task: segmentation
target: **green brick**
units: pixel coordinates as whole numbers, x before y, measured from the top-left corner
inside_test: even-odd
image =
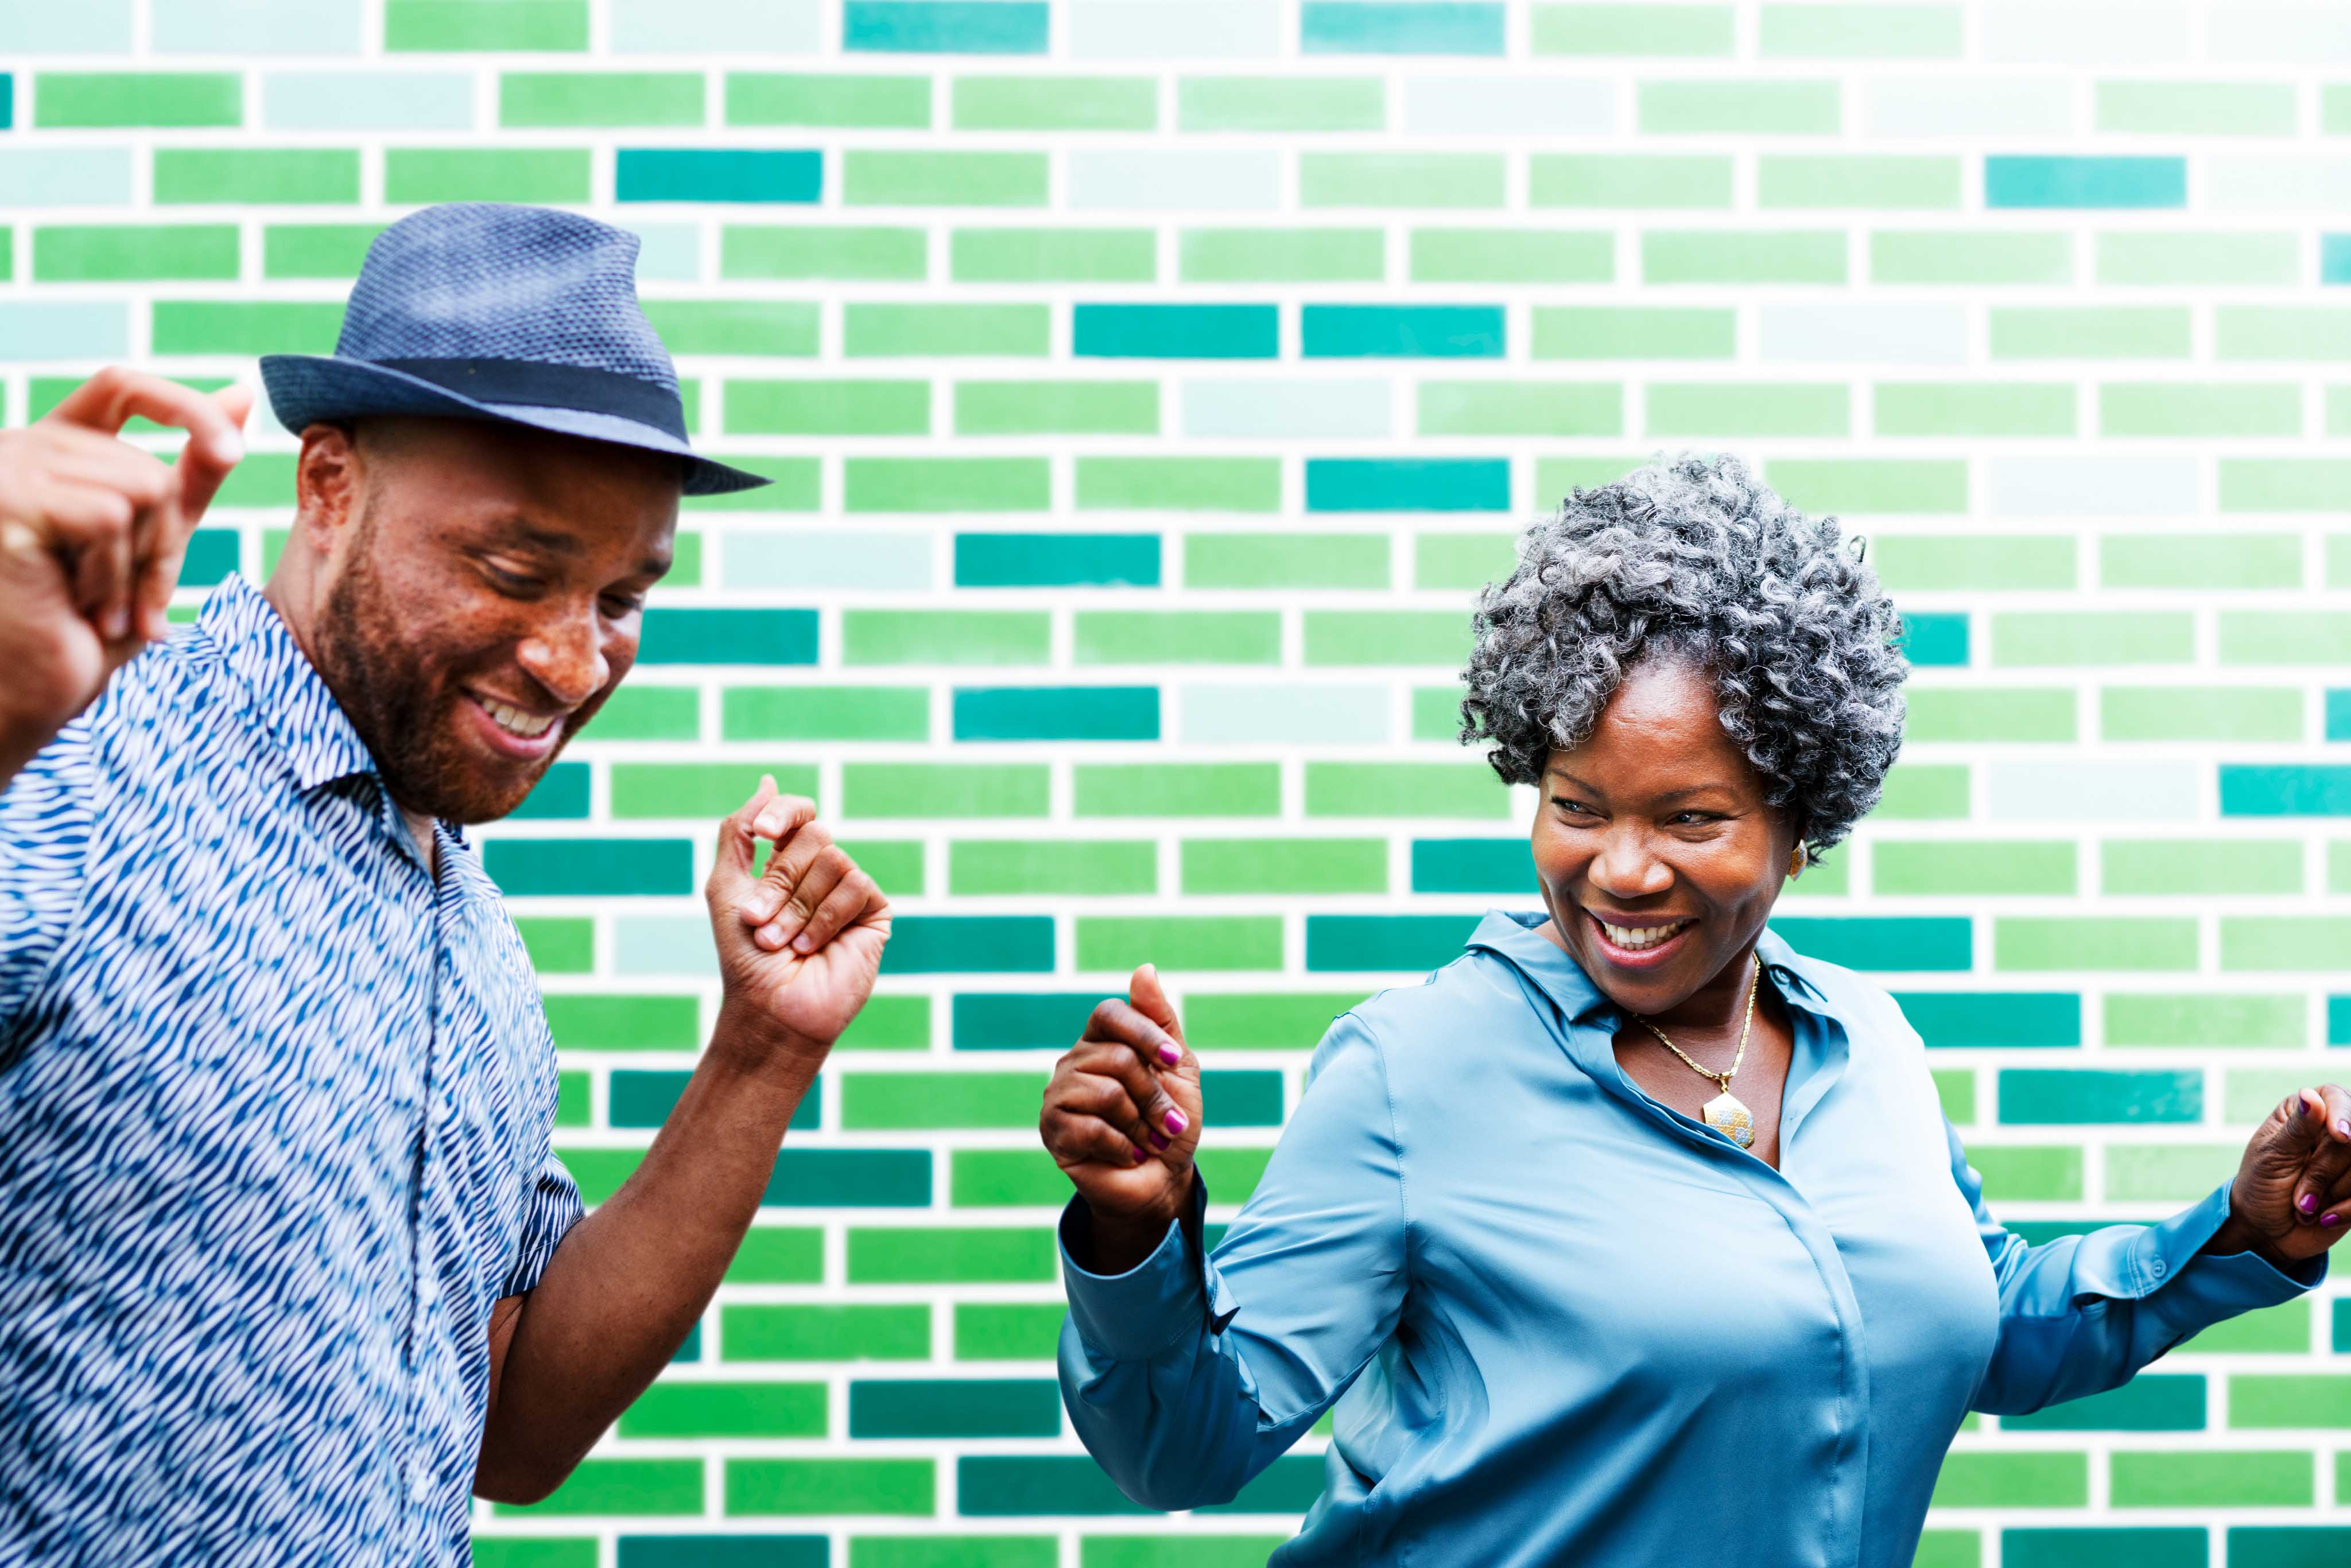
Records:
[[[1883,581],[1893,590],[2004,591],[2070,589],[2076,585],[2075,545],[2070,537],[2037,534],[1938,535],[1880,534],[1872,538],[1871,559]]]
[[[847,839],[840,841],[844,852],[873,878],[885,894],[894,898],[922,894],[925,891],[925,846],[920,841]],[[899,998],[901,1002],[919,1004],[923,1008],[922,1036],[917,1044],[927,1044],[927,998]],[[876,1042],[869,1039],[859,1043],[871,1045]]]
[[[726,280],[771,279],[918,280],[926,277],[926,236],[920,228],[877,226],[727,225],[721,229],[719,276]]]
[[[1305,772],[1306,814],[1318,817],[1508,818],[1514,815],[1509,790],[1483,763],[1418,762],[1308,762]]]
[[[569,1171],[584,1202],[593,1207],[610,1199],[630,1177],[645,1155],[642,1148],[588,1148],[558,1146],[555,1151]]]
[[[1736,313],[1731,309],[1623,307],[1535,307],[1532,310],[1531,354],[1533,359],[1609,360],[1674,360],[1729,359],[1737,350]]]
[[[1080,509],[1133,509],[1270,513],[1280,510],[1281,487],[1280,457],[1099,456],[1080,455],[1075,462],[1076,507]]]
[[[1646,393],[1646,434],[1653,437],[1845,436],[1851,428],[1847,388],[1841,383],[1821,384],[1708,382],[1690,383],[1652,382]]]
[[[1841,231],[1700,230],[1693,231],[1652,231],[1640,235],[1643,281],[1661,285],[1842,284],[1846,281],[1845,237]]]
[[[614,691],[597,713],[585,735],[596,740],[632,740],[637,739],[691,740],[699,737],[698,694],[695,689],[630,685]]]
[[[1017,1127],[1034,1124],[1045,1080],[1034,1072],[935,1072],[864,1073],[843,1073],[840,1079],[841,1126],[847,1131],[891,1131]]]
[[[2099,387],[2100,434],[2106,436],[2200,437],[2298,435],[2302,429],[2302,389],[2290,383],[2108,383]]]
[[[1533,153],[1529,160],[1529,205],[1539,208],[1675,209],[1729,208],[1735,201],[1734,162],[1728,155],[1634,153]]]
[[[1062,282],[1152,282],[1156,277],[1156,237],[1148,229],[989,228],[958,228],[950,235],[949,273],[954,281],[986,283]]]
[[[1182,77],[1176,82],[1176,122],[1180,131],[1210,132],[1229,131],[1287,132],[1379,131],[1385,126],[1384,86],[1380,78],[1313,76]]]
[[[1958,158],[1879,154],[1792,155],[1766,153],[1758,160],[1758,205],[1762,208],[1956,209],[1962,204],[1962,163]]]
[[[2287,307],[2217,305],[2214,308],[2214,353],[2218,360],[2335,361],[2351,359],[2351,311]]]
[[[1125,972],[1148,960],[1169,971],[1279,970],[1283,965],[1283,922],[1280,916],[1185,916],[1179,915],[1081,916],[1076,919],[1076,968],[1081,972]]]
[[[1184,536],[1184,585],[1193,589],[1385,589],[1390,583],[1387,538],[1381,535],[1298,533],[1279,534],[1191,533]]]
[[[1409,276],[1414,282],[1460,283],[1571,283],[1612,281],[1614,276],[1614,236],[1604,231],[1445,228],[1416,228],[1409,235]]]
[[[725,79],[725,121],[730,126],[791,126],[852,129],[927,129],[930,124],[931,80],[925,74],[865,75],[730,72]]]
[[[2303,1374],[2286,1375],[2239,1375],[2228,1378],[2229,1426],[2233,1428],[2267,1429],[2310,1427],[2335,1429],[2351,1428],[2351,1374]]]
[[[926,1517],[935,1513],[936,1467],[931,1458],[808,1458],[787,1459],[730,1458],[725,1460],[725,1505],[728,1516],[787,1516],[869,1514]]]
[[[925,741],[929,734],[929,691],[921,686],[775,686],[730,688],[723,694],[721,731],[726,740],[821,739]]]
[[[841,154],[841,199],[847,205],[1042,206],[1047,204],[1049,188],[1048,159],[1042,152],[848,150]]]
[[[901,819],[1044,817],[1050,807],[1050,768],[1040,764],[918,764],[843,763],[842,813],[852,818]]]
[[[1880,230],[1870,234],[1870,280],[1883,284],[1959,284],[1987,286],[2062,285],[2072,282],[2074,267],[2071,236],[2049,233],[1976,234],[1938,231]]]
[[[2302,237],[2293,233],[2207,233],[2133,231],[2105,232],[2095,236],[2095,272],[2098,284],[2125,287],[2173,287],[2215,285],[2292,286],[2301,280]]]
[[[1879,436],[2069,436],[2076,434],[2075,392],[2071,383],[1969,382],[1880,383],[1874,387],[1873,429]]]
[[[532,1537],[499,1538],[475,1532],[471,1542],[471,1568],[599,1568],[599,1542],[592,1538],[580,1539]]]
[[[2195,655],[2193,618],[2185,612],[1996,612],[1991,617],[1991,661],[1994,665],[2102,665],[2189,663]]]
[[[1981,1536],[1974,1531],[1930,1530],[1923,1531],[1910,1568],[1981,1568],[1982,1558]],[[1971,1413],[1965,1420],[1970,1426],[1980,1420]]]
[[[2339,612],[2272,611],[2253,612],[2223,611],[2217,618],[2220,658],[2224,664],[2351,664],[2351,619]]]
[[[2103,688],[2100,695],[2100,734],[2107,740],[2293,741],[2303,735],[2302,694],[2290,688],[2137,686]]]
[[[1281,616],[1275,611],[1079,611],[1073,615],[1073,657],[1079,664],[1277,664],[1281,659]]]
[[[742,807],[758,787],[762,774],[772,774],[781,793],[814,797],[819,779],[814,765],[771,760],[703,764],[613,763],[610,771],[611,816],[619,819],[721,818]]]
[[[2084,1151],[2077,1145],[1977,1144],[1968,1148],[1967,1162],[1983,1177],[1985,1196],[1989,1202],[2079,1202],[2085,1191]]]
[[[32,277],[35,282],[104,282],[234,280],[239,276],[239,233],[235,225],[42,225],[32,230]]]
[[[41,129],[159,128],[167,129],[233,127],[242,124],[243,80],[237,73],[170,72],[109,73],[43,71],[32,80],[33,125]]]
[[[2076,695],[2070,688],[1918,687],[1909,690],[1904,736],[1913,741],[1967,741],[2066,742],[2075,738]]]
[[[725,1305],[720,1310],[722,1359],[727,1362],[904,1360],[927,1360],[930,1355],[930,1307],[917,1303],[874,1305]]]
[[[258,205],[332,204],[354,205],[360,201],[360,153],[350,149],[157,149],[153,154],[152,188],[155,204]]]
[[[522,936],[534,970],[540,974],[587,973],[593,971],[594,922],[587,918],[519,917],[515,922],[518,934]]]
[[[827,1389],[822,1383],[731,1382],[656,1382],[620,1418],[615,1434],[623,1438],[744,1437],[747,1438],[823,1437],[827,1432]]]
[[[1280,765],[1250,762],[1209,764],[1078,764],[1072,768],[1075,814],[1080,817],[1228,817],[1274,816],[1281,810]]]
[[[653,1516],[700,1514],[703,1507],[703,1461],[698,1458],[590,1458],[581,1460],[567,1479],[542,1501],[525,1506],[500,1503],[493,1507],[496,1515],[574,1516],[592,1514]]]
[[[940,1284],[1049,1283],[1056,1280],[1056,1244],[1052,1230],[1043,1228],[851,1228],[847,1234],[848,1281],[853,1284]],[[1036,1112],[1032,1103],[1029,1122],[1033,1128]]]
[[[897,305],[851,301],[842,306],[843,354],[849,357],[935,356],[1042,356],[1049,350],[1050,308],[1042,304],[937,304]]]
[[[2222,915],[2220,924],[2220,967],[2223,970],[2340,972],[2344,967],[2345,956],[2351,953],[2351,916],[2292,915],[2288,916]]]
[[[954,384],[954,423],[957,435],[1008,435],[1119,434],[1156,434],[1159,428],[1159,387],[1155,382],[1078,381],[1068,382],[978,381]]]
[[[2303,890],[2301,846],[2293,841],[2232,840],[2220,841],[2135,840],[2111,841],[2102,843],[2100,885],[2105,894],[2118,895],[2189,895],[2300,894]]]
[[[2196,968],[2196,925],[2192,918],[2110,916],[2102,918],[2051,918],[2001,915],[1994,921],[1994,967],[2001,970],[2105,969],[2109,970],[2170,970]]]
[[[700,1045],[697,1001],[691,996],[548,995],[542,1001],[555,1044],[561,1050],[692,1051]]]
[[[1934,1070],[1931,1073],[1944,1116],[1957,1125],[1971,1125],[1977,1119],[1976,1075],[1973,1071],[1963,1070]]]
[[[709,455],[768,478],[772,484],[760,489],[706,497],[686,497],[682,504],[688,510],[710,509],[770,513],[788,511],[813,512],[819,509],[821,487],[819,460],[813,456],[781,456],[721,450]]]
[[[588,0],[386,0],[384,14],[384,47],[389,51],[585,51],[589,46]]]
[[[1415,687],[1412,694],[1411,739],[1453,743],[1458,740],[1461,725],[1459,708],[1464,694],[1458,686]]]
[[[349,279],[357,277],[371,243],[383,225],[373,224],[321,224],[318,225],[268,225],[263,230],[263,277],[269,279],[315,278]]]
[[[844,509],[850,512],[980,512],[1041,511],[1050,507],[1050,462],[1043,457],[926,457],[848,458],[843,463]]]
[[[1044,77],[961,77],[950,83],[950,120],[954,129],[966,131],[1145,131],[1157,127],[1156,81],[1149,77],[1094,78],[1058,75]]]
[[[323,354],[331,351],[341,326],[342,306],[325,302],[216,300],[157,300],[152,308],[151,348],[155,354],[253,354],[284,352]]]
[[[1880,839],[1872,849],[1873,893],[1888,895],[2069,895],[2076,891],[2075,846],[2069,841],[1952,840],[1905,841]]]
[[[1067,1310],[1060,1301],[1042,1303],[957,1302],[953,1310],[954,1356],[958,1360],[1053,1360],[1060,1332]]]
[[[2110,1456],[2110,1498],[2116,1508],[2197,1508],[2309,1507],[2314,1502],[2313,1455],[2307,1451],[2117,1451]],[[2200,1334],[2195,1343],[2199,1350],[2205,1348]]]
[[[2119,1046],[2185,1046],[2204,1048],[2250,1046],[2299,1049],[2305,1042],[2305,1000],[2296,996],[2111,993],[2105,1000],[2105,1043]]]
[[[2077,1452],[2042,1451],[2024,1452],[1956,1451],[1946,1456],[1929,1505],[1936,1508],[2077,1508],[2088,1505],[2087,1456]]]
[[[1356,665],[1439,664],[1458,667],[1470,651],[1471,631],[1468,617],[1457,612],[1307,610],[1303,615],[1304,659],[1308,665]]]
[[[1900,514],[1963,513],[1968,507],[1967,469],[1964,461],[1930,459],[1778,459],[1765,464],[1765,479],[1792,506],[1814,512]]]
[[[2306,1297],[2252,1312],[2213,1325],[2197,1333],[2193,1342],[2199,1354],[2305,1354],[2312,1343],[2312,1301]]]
[[[499,77],[499,124],[507,128],[700,126],[705,122],[704,79],[699,73],[611,72],[507,72]]]
[[[1839,90],[1834,82],[1758,81],[1725,79],[1641,83],[1636,89],[1637,130],[1647,134],[1761,135],[1834,134],[1840,129]]]
[[[851,1539],[848,1568],[1056,1568],[1059,1559],[1059,1543],[1049,1536],[862,1536]]]
[[[1389,890],[1388,846],[1379,838],[1186,839],[1180,846],[1181,890],[1185,895],[1383,894]]]
[[[2105,535],[2099,539],[2100,585],[2112,588],[2220,589],[2299,588],[2302,584],[2302,541],[2295,534],[2232,532],[2206,534],[2157,533]]]
[[[2351,460],[2322,459],[2265,459],[2258,462],[2224,458],[2219,463],[2220,510],[2256,512],[2339,510],[2351,501]]]
[[[930,387],[928,382],[844,379],[798,381],[730,381],[726,383],[725,424],[729,434],[852,435],[918,435],[929,434]]]
[[[584,149],[445,148],[391,148],[384,154],[384,201],[395,204],[419,204],[457,201],[522,203],[544,204],[582,204],[591,201],[590,152]]]
[[[1384,235],[1374,228],[1185,229],[1179,238],[1179,277],[1186,283],[1317,282],[1379,281],[1384,275]]]
[[[1507,533],[1420,533],[1414,540],[1414,587],[1422,590],[1477,589],[1510,574],[1516,561],[1516,539]]]
[[[1762,57],[1869,59],[1959,58],[1964,51],[1964,11],[1959,5],[1824,4],[1766,4],[1760,13],[1759,49]]]
[[[2097,131],[2164,135],[2227,135],[2294,136],[2298,129],[2294,87],[2284,83],[2153,81],[2099,81],[2095,89],[2095,128]]]
[[[1080,1568],[1259,1568],[1284,1542],[1278,1536],[1218,1536],[1187,1533],[1181,1535],[1119,1534],[1081,1537]]]
[[[1994,307],[1990,313],[1990,349],[1992,359],[2084,359],[2187,358],[2190,351],[2190,314],[2186,307]]]
[[[1688,57],[1729,56],[1734,48],[1734,10],[1730,5],[1697,4],[1536,4],[1530,14],[1531,47],[1535,54],[1671,57]]]
[[[1071,1182],[1043,1148],[992,1149],[953,1150],[950,1164],[950,1203],[956,1207],[1061,1207],[1070,1198]]]
[[[823,1230],[815,1228],[752,1225],[725,1273],[728,1284],[812,1284],[823,1281]]]
[[[2105,1153],[2105,1188],[2109,1201],[2184,1203],[2201,1197],[2235,1172],[2243,1149],[2241,1145],[2109,1145]]]
[[[1151,841],[1052,840],[977,840],[954,841],[949,847],[949,893],[957,896],[1044,894],[1113,895],[1151,894],[1156,891],[1155,846]]]
[[[838,1050],[925,1050],[931,1045],[930,998],[925,995],[873,995],[837,1043]],[[885,892],[921,893],[923,881],[919,876],[904,879],[904,886],[884,882]],[[872,866],[872,844],[851,841],[852,856]],[[881,868],[875,866],[877,881],[881,880]],[[919,852],[920,844],[909,846]]]
[[[1306,152],[1299,154],[1299,205],[1305,207],[1430,208],[1499,208],[1505,204],[1505,162],[1500,153],[1451,152]]]

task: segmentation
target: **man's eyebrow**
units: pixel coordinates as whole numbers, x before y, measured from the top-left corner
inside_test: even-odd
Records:
[[[580,542],[575,535],[566,531],[541,527],[517,514],[503,520],[501,529],[509,538],[547,553],[575,557],[580,550]]]

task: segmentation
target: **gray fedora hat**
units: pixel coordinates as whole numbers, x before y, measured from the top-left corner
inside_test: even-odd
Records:
[[[352,291],[333,356],[270,355],[259,364],[276,417],[296,434],[310,423],[371,414],[402,413],[496,421],[678,455],[684,461],[686,495],[723,494],[766,485],[768,478],[697,455],[690,447],[674,364],[636,299],[633,274],[640,242],[635,235],[573,214],[524,205],[464,202],[424,208],[388,226],[372,243]]]

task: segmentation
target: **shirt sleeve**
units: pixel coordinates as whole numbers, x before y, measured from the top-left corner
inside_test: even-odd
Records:
[[[1101,1276],[1078,1264],[1090,1213],[1074,1198],[1061,1220],[1062,1267],[1071,1307],[1060,1339],[1059,1371],[1065,1403],[1079,1437],[1123,1493],[1144,1507],[1174,1511],[1226,1501],[1311,1427],[1395,1331],[1406,1288],[1406,1222],[1399,1147],[1381,1046],[1366,1026],[1351,1014],[1339,1019],[1316,1052],[1314,1074],[1254,1194],[1211,1259],[1200,1248],[1199,1225],[1207,1197],[1196,1179],[1190,1213],[1171,1225],[1154,1253],[1124,1274]]]
[[[2326,1275],[2324,1255],[2289,1275],[2251,1252],[2214,1256],[2200,1250],[2228,1218],[2230,1186],[2226,1183],[2184,1211],[2155,1225],[2117,1225],[2032,1247],[1999,1224],[1982,1203],[1980,1176],[1968,1165],[1958,1134],[1947,1124],[1953,1176],[1973,1210],[2000,1291],[2000,1331],[1993,1358],[1970,1406],[1988,1414],[2020,1415],[2119,1386],[2157,1358],[2206,1327],[2249,1311],[2281,1303],[2316,1286]]]
[[[521,1295],[535,1288],[564,1236],[583,1215],[583,1205],[578,1188],[559,1157],[549,1150],[525,1196],[526,1208],[517,1256],[499,1292],[501,1296]]]
[[[60,949],[78,906],[94,825],[84,727],[72,724],[0,790],[0,1068],[13,1061],[18,1045],[12,1038],[40,982]]]

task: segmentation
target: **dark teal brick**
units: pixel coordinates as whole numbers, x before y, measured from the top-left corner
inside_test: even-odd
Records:
[[[1174,359],[1272,359],[1279,353],[1279,311],[1273,305],[1079,304],[1072,308],[1072,353],[1079,357]]]
[[[1905,992],[1893,993],[1907,1018],[1928,1047],[2075,1047],[2082,1044],[2081,999],[2077,994],[2059,992]]]
[[[2224,816],[2351,816],[2351,765],[2222,765],[2220,769],[2220,810]]]
[[[1252,1070],[1203,1070],[1201,1079],[1205,1124],[1217,1127],[1274,1127],[1281,1125],[1284,1110],[1283,1075],[1278,1071]]]
[[[951,1000],[952,1047],[957,1050],[1066,1050],[1081,1038],[1093,1009],[1111,992],[1070,993],[958,993]]]
[[[1964,666],[1970,663],[1970,616],[1963,612],[1907,612],[1903,615],[1904,632],[1899,643],[1907,660],[1916,667]]]
[[[645,611],[638,662],[646,664],[814,664],[818,660],[819,613],[813,610],[658,608]]]
[[[2233,1526],[2226,1531],[2226,1561],[2229,1568],[2339,1568],[2351,1558],[2351,1526]]]
[[[1279,1458],[1240,1490],[1230,1502],[1208,1505],[1196,1511],[1203,1513],[1255,1513],[1300,1514],[1311,1507],[1324,1488],[1324,1462],[1320,1455],[1291,1455]]]
[[[1052,1437],[1061,1434],[1060,1386],[1051,1379],[855,1379],[849,1385],[849,1427],[852,1438],[927,1438]]]
[[[684,839],[537,839],[498,838],[483,844],[485,869],[507,896],[639,895],[665,897],[695,893],[693,846]]]
[[[1524,838],[1468,838],[1414,841],[1411,846],[1411,886],[1414,893],[1433,894],[1536,893],[1537,885],[1529,841]]]
[[[2110,1391],[2055,1405],[2028,1415],[2001,1416],[2002,1430],[2036,1431],[2198,1431],[2206,1427],[2206,1380],[2200,1375],[2141,1374],[2130,1382]]]
[[[2334,1352],[2337,1354],[2351,1354],[2351,1297],[2343,1297],[2334,1301],[2332,1307],[2331,1341]]]
[[[2327,1000],[2327,1040],[2330,1045],[2351,1046],[2351,996],[2332,996]]]
[[[507,820],[585,820],[590,813],[591,768],[585,762],[569,761],[552,763],[517,809]]]
[[[987,916],[898,915],[882,961],[883,974],[987,973],[1050,973],[1054,965],[1054,923],[1051,915]]]
[[[1963,917],[1919,916],[1839,917],[1775,917],[1771,925],[1801,954],[1855,969],[1911,971],[1968,970],[1972,965],[1970,922]]]
[[[1504,308],[1498,306],[1364,306],[1308,304],[1301,308],[1301,350],[1306,358],[1367,357],[1502,358],[1505,353]]]
[[[2203,1102],[2201,1075],[2194,1071],[2134,1071],[2076,1069],[2007,1069],[1999,1074],[1999,1119],[2005,1124],[2029,1124],[2194,1123],[2201,1119]]]
[[[1047,52],[1050,36],[1050,6],[1042,0],[848,0],[842,10],[842,45],[843,50],[927,54],[1040,55]]]
[[[2001,1532],[2002,1568],[2207,1568],[2206,1531],[2197,1527],[2095,1528],[2008,1528]]]
[[[686,1335],[669,1359],[672,1364],[695,1364],[702,1361],[702,1323],[697,1320],[689,1329]]]
[[[1311,971],[1427,970],[1441,967],[1460,956],[1466,940],[1481,917],[1468,915],[1309,915],[1306,923],[1306,968]]]
[[[1305,500],[1309,512],[1508,512],[1510,508],[1510,462],[1504,458],[1317,458],[1305,464]]]
[[[822,1149],[787,1147],[780,1150],[762,1198],[764,1205],[778,1207],[928,1207],[932,1201],[932,1155],[924,1149]]]
[[[2180,157],[1991,155],[1985,159],[1985,196],[1988,208],[2175,208],[2186,205],[2186,161]]]
[[[614,1070],[609,1077],[609,1124],[615,1128],[654,1128],[663,1124],[693,1075],[686,1070]],[[812,1082],[789,1124],[790,1131],[813,1132],[820,1129],[821,1093],[817,1082]]]
[[[237,570],[240,562],[240,540],[236,529],[225,528],[199,528],[189,536],[179,580],[180,587],[212,587]]]
[[[1157,534],[1060,534],[967,533],[955,536],[955,580],[957,587],[1160,586],[1162,580],[1162,540]]]
[[[1372,4],[1349,0],[1307,0],[1301,7],[1300,47],[1307,55],[1394,55],[1500,57],[1505,51],[1505,6],[1491,0],[1417,0],[1414,3],[1377,0]]]
[[[956,741],[1156,740],[1160,736],[1159,687],[1038,687],[957,688],[953,695],[953,735]]]
[[[695,148],[623,149],[616,153],[615,196],[618,202],[816,203],[822,195],[822,154],[815,150],[765,150]]]
[[[2034,1248],[2064,1238],[2085,1236],[2112,1225],[2114,1221],[2105,1219],[2068,1220],[2063,1219],[2011,1219],[2003,1222],[2004,1228]]]
[[[1090,1457],[1084,1455],[964,1456],[957,1460],[956,1490],[959,1514],[971,1517],[1143,1515],[1154,1511],[1126,1499]]]
[[[703,1535],[620,1536],[618,1542],[617,1568],[827,1568],[829,1543],[824,1536],[714,1534]]]

